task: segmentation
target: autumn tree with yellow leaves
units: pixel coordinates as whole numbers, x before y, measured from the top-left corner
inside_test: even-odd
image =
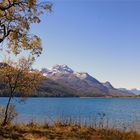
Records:
[[[5,125],[8,123],[8,111],[10,107],[11,99],[18,93],[22,97],[27,96],[36,90],[36,88],[42,78],[42,77],[38,71],[31,71],[31,67],[34,61],[35,56],[39,56],[41,54],[42,50],[41,38],[36,35],[31,33],[30,29],[32,24],[39,24],[41,21],[41,15],[46,11],[51,11],[52,4],[43,0],[1,0],[0,3],[0,44],[4,44],[5,47],[6,45],[6,50],[11,53],[12,52],[17,55],[18,54],[22,51],[24,50],[29,52],[32,56],[32,58],[26,58],[28,59],[23,58],[16,62],[9,60],[4,63],[0,63],[0,78],[1,92],[7,93],[9,98],[4,114],[4,119],[2,124]]]
[[[34,55],[35,55],[39,56],[41,53],[42,52],[41,39],[36,35],[31,34],[30,31],[31,24],[41,23],[41,19],[40,17],[47,9],[47,11],[51,11],[52,4],[51,3],[39,0],[3,0],[1,1],[0,2],[0,43],[4,42],[5,41],[8,49],[16,54],[18,54],[23,50],[28,50]]]
[[[15,96],[17,93],[21,96],[19,97],[24,97],[29,95],[36,91],[36,90],[38,87],[39,83],[43,78],[42,74],[38,71],[36,70],[32,70],[32,67],[31,67],[34,61],[35,60],[31,58],[25,59],[27,58],[21,58],[16,62],[12,61],[9,59],[2,64],[0,66],[0,81],[3,86],[3,87],[1,90],[1,92],[8,94],[8,102],[5,109],[4,115],[4,119],[2,123],[3,127],[4,126],[8,123],[8,112],[10,105],[11,101]]]

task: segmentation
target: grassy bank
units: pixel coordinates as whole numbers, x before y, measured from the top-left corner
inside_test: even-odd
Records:
[[[52,125],[48,125],[47,123],[41,124],[30,122],[32,123],[24,124],[18,124],[12,125],[12,124],[5,127],[0,127],[0,140],[55,140],[53,139],[58,140],[140,140],[140,134],[134,131],[123,131],[115,129],[103,128],[96,128],[87,127],[79,125],[73,124],[67,124],[67,125],[61,122],[57,122]]]

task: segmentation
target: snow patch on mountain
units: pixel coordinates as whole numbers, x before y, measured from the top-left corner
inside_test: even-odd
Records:
[[[88,76],[88,73],[84,72],[76,72],[73,74],[77,75],[75,76],[83,80],[84,78],[85,80]]]
[[[71,68],[64,64],[62,65],[56,65],[51,68],[50,67],[50,71],[56,72],[69,73],[73,73],[74,72]]]
[[[69,73],[73,73],[74,71],[66,65],[65,64],[61,65],[58,65],[58,64],[48,69],[42,69],[41,72],[42,72],[44,76],[50,75],[54,75],[58,73],[69,74]]]

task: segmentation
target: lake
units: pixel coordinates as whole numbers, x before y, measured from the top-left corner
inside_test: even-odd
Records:
[[[103,118],[109,123],[114,125],[116,127],[121,124],[121,126],[126,125],[136,126],[136,129],[140,129],[140,99],[138,98],[29,98],[24,102],[19,103],[19,101],[17,97],[13,102],[15,102],[17,111],[20,115],[15,119],[15,123],[16,122],[20,121],[27,122],[31,120],[42,121],[46,120],[51,122],[52,121],[56,119],[63,119],[71,117],[71,118],[76,119],[75,120],[79,118],[79,120],[83,122],[90,123],[90,121],[99,121]],[[2,97],[0,99],[0,104],[2,105],[6,104],[8,98]]]

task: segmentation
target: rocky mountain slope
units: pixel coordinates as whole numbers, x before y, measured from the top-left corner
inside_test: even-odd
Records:
[[[132,93],[136,95],[140,95],[140,90],[134,88],[134,89],[129,90],[125,88],[119,88],[119,90],[127,92]]]
[[[74,71],[66,65],[56,65],[49,69],[42,69],[42,71],[41,71],[46,78],[42,83],[40,86],[40,91],[44,92],[49,95],[52,96],[75,96],[89,97],[102,96],[133,96],[135,95],[131,92],[123,91],[119,89],[114,88],[109,82],[103,83],[102,83],[87,73],[85,72],[76,72]]]

